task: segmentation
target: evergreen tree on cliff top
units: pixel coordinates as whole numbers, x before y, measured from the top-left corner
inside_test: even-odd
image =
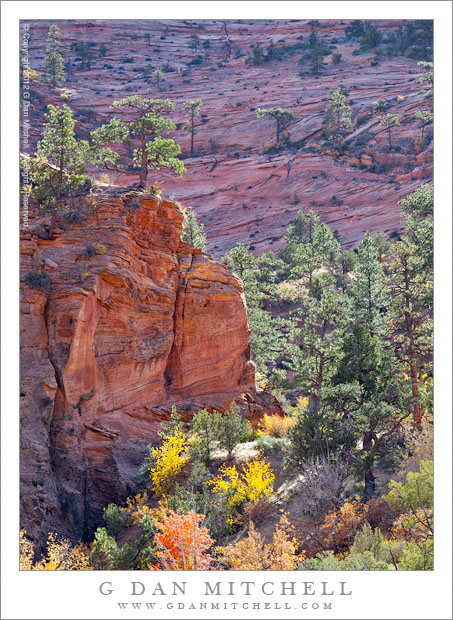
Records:
[[[47,80],[54,88],[62,85],[65,80],[64,61],[61,53],[60,32],[58,26],[54,25],[50,26],[47,39],[47,45],[46,49],[47,55],[44,61],[44,72],[47,76]]]
[[[206,248],[206,236],[204,232],[204,224],[198,223],[195,211],[190,205],[186,211],[183,226],[182,240],[204,251]]]
[[[75,123],[71,109],[66,104],[61,107],[49,105],[48,111],[45,115],[46,123],[43,136],[37,146],[37,160],[33,162],[31,178],[34,187],[34,194],[44,209],[49,207],[53,210],[49,234],[49,238],[53,237],[58,210],[62,205],[65,196],[72,189],[79,187],[86,179],[86,164],[88,157],[88,143],[84,141],[77,141],[74,129]]]
[[[139,185],[143,190],[146,186],[149,170],[154,169],[169,168],[181,177],[185,170],[183,163],[178,157],[181,152],[180,146],[172,139],[164,136],[176,128],[175,124],[163,115],[168,111],[174,109],[175,104],[168,99],[146,99],[140,95],[133,95],[123,99],[114,101],[111,107],[123,112],[123,119],[115,117],[108,123],[102,126],[91,133],[92,140],[95,147],[103,145],[118,144],[126,142],[134,142],[138,145],[133,152],[133,163],[135,168],[118,166],[119,155],[109,148],[109,159],[102,162],[106,168],[127,175],[139,175]]]
[[[101,161],[108,161],[110,157],[110,151],[105,149],[92,149],[86,140],[77,140],[75,133],[75,122],[71,108],[66,104],[61,107],[54,105],[49,105],[48,110],[44,117],[46,121],[42,137],[37,146],[36,159],[31,160],[31,179],[33,187],[33,194],[40,204],[42,210],[52,210],[52,216],[49,233],[49,238],[53,238],[58,212],[67,200],[68,196],[85,182],[87,178],[86,164],[90,162],[96,165]]]

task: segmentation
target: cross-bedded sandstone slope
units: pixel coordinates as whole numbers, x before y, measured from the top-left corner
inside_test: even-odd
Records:
[[[259,42],[266,47],[272,39],[277,47],[306,42],[311,28],[307,21],[228,21],[227,27],[232,57],[226,61],[224,25],[219,21],[106,21],[59,22],[63,45],[68,50],[75,41],[91,45],[93,56],[90,69],[80,69],[82,61],[72,50],[67,58],[70,72],[65,88],[56,93],[34,81],[36,111],[32,135],[38,139],[44,103],[66,100],[77,113],[79,135],[87,137],[89,130],[111,117],[111,101],[137,92],[144,94],[151,88],[153,96],[168,97],[177,103],[174,116],[179,128],[173,136],[181,143],[187,172],[180,180],[161,170],[152,179],[163,179],[165,193],[194,206],[206,228],[209,250],[218,257],[239,241],[250,244],[258,251],[281,247],[283,235],[299,209],[314,209],[336,230],[344,246],[356,246],[366,229],[390,233],[401,226],[398,200],[432,177],[432,145],[429,139],[423,153],[418,153],[413,143],[421,134],[414,116],[416,109],[429,109],[432,105],[430,92],[418,82],[423,70],[416,61],[402,56],[384,57],[373,67],[373,53],[353,54],[359,43],[344,38],[345,21],[322,20],[317,32],[321,41],[343,55],[340,64],[332,65],[332,56],[324,57],[327,64],[319,76],[310,75],[307,64],[301,68],[307,72],[300,76],[299,53],[258,66],[247,66],[244,61],[252,46]],[[330,91],[342,83],[348,90],[353,111],[352,144],[345,156],[338,159],[323,146],[322,125]],[[297,119],[289,129],[291,141],[299,146],[270,156],[264,152],[274,142],[273,122],[256,119],[256,107],[282,106],[293,110]],[[356,126],[357,119],[380,97],[389,102],[388,112],[398,115],[401,125],[393,131],[393,142],[399,152],[387,150],[387,134],[375,118]],[[195,142],[196,157],[190,159],[189,134],[182,129],[184,120],[183,101],[200,97],[203,101]],[[42,21],[31,24],[30,58],[32,67],[40,71],[45,53],[45,40],[50,22]],[[152,69],[167,66],[168,72],[164,74],[160,93],[150,79]],[[383,20],[376,22],[385,37],[403,22]],[[194,33],[210,47],[193,50],[188,46]],[[208,52],[210,59],[203,65],[188,64]],[[130,178],[111,179],[122,184],[130,184]],[[105,45],[105,56],[99,57],[100,46]]]

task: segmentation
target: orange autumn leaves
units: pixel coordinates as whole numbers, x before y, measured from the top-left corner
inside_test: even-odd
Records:
[[[214,543],[214,539],[210,537],[208,529],[200,524],[205,517],[192,511],[186,514],[181,514],[161,509],[154,518],[154,524],[159,531],[154,535],[154,541],[158,550],[155,554],[160,563],[150,566],[150,570],[208,570],[212,565],[213,559],[207,552]]]

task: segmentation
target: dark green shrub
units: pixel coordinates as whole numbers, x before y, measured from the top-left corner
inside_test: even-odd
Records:
[[[45,291],[50,292],[52,288],[51,280],[46,272],[28,272],[25,277],[25,282],[31,287]]]
[[[96,249],[93,244],[88,244],[85,248],[85,252],[88,257],[91,257],[95,255],[96,253]]]
[[[244,419],[239,412],[239,408],[235,403],[231,403],[230,410],[225,412],[220,421],[219,432],[218,431],[219,446],[227,450],[229,456],[237,444],[240,443],[244,435],[249,435],[251,431],[251,425],[249,421]]]
[[[107,531],[109,535],[115,538],[119,536],[123,531],[126,527],[127,523],[127,515],[123,512],[121,510],[119,506],[111,502],[108,506],[103,509],[103,515],[106,526]]]
[[[273,437],[269,435],[262,435],[257,439],[256,444],[257,449],[265,455],[267,455],[284,451],[289,441],[285,438],[281,438]]]

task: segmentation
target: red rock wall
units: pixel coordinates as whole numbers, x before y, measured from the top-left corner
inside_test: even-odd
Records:
[[[131,192],[116,197],[96,197],[94,215],[85,216],[81,225],[66,224],[53,241],[42,240],[32,233],[24,234],[21,243],[22,259],[21,314],[22,525],[41,542],[52,528],[73,538],[90,536],[108,502],[121,501],[135,489],[137,471],[147,444],[154,441],[159,424],[168,414],[174,401],[186,415],[204,406],[221,408],[245,392],[254,393],[254,368],[249,359],[247,314],[241,282],[209,256],[181,241],[183,215],[175,203]],[[50,294],[27,286],[23,277],[41,267],[53,282]],[[88,258],[85,246],[102,242],[106,252]]]

